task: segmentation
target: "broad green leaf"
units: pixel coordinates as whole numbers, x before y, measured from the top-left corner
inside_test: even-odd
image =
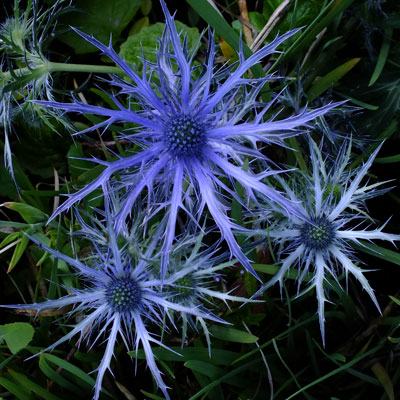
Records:
[[[84,372],[83,370],[67,361],[60,358],[52,354],[44,353],[41,357],[46,361],[51,363],[67,371],[87,384],[92,387],[95,383],[95,379],[94,379]]]
[[[95,384],[95,380],[81,369],[68,361],[62,359],[52,354],[45,353],[40,356],[39,362],[39,366],[43,373],[50,379],[62,387],[78,394],[82,392],[82,388],[80,388],[73,382],[65,378],[73,376],[84,384],[89,391]],[[107,396],[111,396],[110,393],[103,389],[103,391]],[[60,371],[63,371],[63,377]]]
[[[48,389],[41,386],[31,380],[21,373],[11,370],[9,370],[9,373],[16,382],[23,387],[28,391],[33,393],[37,395],[39,399],[50,400],[60,400],[58,396],[56,396],[48,391]]]
[[[190,360],[186,362],[185,362],[184,366],[192,370],[193,371],[200,373],[211,378],[215,378],[219,376],[223,373],[223,369],[207,362],[196,360]]]
[[[360,60],[360,58],[354,58],[349,60],[338,67],[334,69],[324,76],[317,79],[313,84],[310,89],[308,93],[308,100],[311,101],[313,100],[330,88],[353,68]]]
[[[183,348],[179,347],[171,347],[172,350],[178,353],[178,354],[172,352],[166,349],[158,347],[153,347],[153,353],[158,360],[180,362],[185,362],[189,360],[197,360],[211,363],[215,365],[228,365],[238,357],[238,354],[227,350],[211,348],[211,359],[207,348],[195,347],[187,347]],[[136,352],[129,352],[128,354],[139,359],[145,359],[145,355],[143,351],[139,350],[136,356]]]
[[[143,27],[140,31],[129,36],[127,40],[121,45],[120,52],[121,57],[125,59],[129,63],[138,67],[141,66],[141,58],[143,55],[145,59],[154,62],[156,61],[156,50],[158,46],[158,42],[165,28],[165,23],[157,23],[147,27]],[[183,41],[183,36],[187,36],[188,47],[191,51],[195,50],[199,42],[200,36],[199,32],[197,28],[191,28],[176,20],[175,22],[178,32],[183,32],[182,39]]]
[[[215,337],[221,340],[230,342],[245,343],[253,343],[257,342],[258,338],[250,333],[233,328],[229,327],[217,326],[212,326],[210,329],[210,333]]]
[[[16,399],[21,400],[32,400],[32,398],[29,393],[24,390],[24,387],[4,377],[0,377],[0,385],[13,395],[14,395]]]
[[[389,399],[390,400],[395,400],[395,397],[393,385],[392,381],[386,370],[382,364],[378,362],[375,362],[371,367],[372,372],[373,372],[383,387]]]
[[[34,334],[34,330],[32,326],[27,323],[18,322],[2,325],[0,325],[0,339],[5,341],[8,347],[13,354],[17,353],[24,348],[30,343],[32,339]]]
[[[43,354],[39,357],[39,367],[45,376],[57,384],[61,387],[69,391],[76,393],[77,395],[81,394],[82,389],[78,387],[66,379],[61,375],[61,370],[59,371],[54,370],[46,360]]]
[[[32,224],[43,222],[46,222],[48,218],[48,215],[36,208],[28,204],[17,202],[6,202],[0,205],[9,209],[13,210],[19,214],[27,223]]]
[[[7,233],[13,232],[18,235],[18,232],[14,232],[25,228],[29,228],[31,225],[29,224],[17,222],[10,221],[6,221],[0,220],[0,232]]]
[[[62,23],[68,26],[72,26],[78,28],[84,32],[93,36],[103,43],[108,44],[111,37],[114,42],[118,39],[123,30],[131,22],[141,5],[141,0],[76,0],[74,3],[74,11],[70,12],[62,19]],[[73,32],[69,32],[59,36],[59,38],[73,48],[78,54],[85,53],[96,52],[97,49]]]

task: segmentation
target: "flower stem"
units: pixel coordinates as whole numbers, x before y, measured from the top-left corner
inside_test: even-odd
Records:
[[[113,73],[123,73],[118,67],[110,66],[98,65],[78,64],[74,64],[51,62],[47,62],[38,65],[33,69],[26,67],[15,69],[12,71],[8,71],[0,73],[1,80],[6,82],[12,77],[22,77],[32,73],[39,75],[55,72],[71,72],[94,73],[104,73],[108,74]]]
[[[76,72],[99,73],[121,73],[121,71],[118,67],[110,66],[97,65],[79,64],[72,64],[64,63],[48,62],[47,65],[49,72]]]

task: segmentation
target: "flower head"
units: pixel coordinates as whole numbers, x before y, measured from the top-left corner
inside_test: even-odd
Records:
[[[344,272],[347,277],[350,273],[359,281],[379,310],[379,304],[371,287],[361,268],[357,264],[357,260],[351,247],[352,243],[362,244],[359,240],[384,240],[392,242],[400,239],[400,235],[383,233],[383,226],[377,229],[368,229],[372,220],[367,213],[365,204],[366,200],[387,190],[378,188],[382,183],[371,184],[362,182],[380,148],[380,145],[361,167],[350,171],[346,170],[350,158],[351,143],[343,146],[335,162],[324,160],[320,150],[314,142],[310,141],[312,176],[303,175],[292,190],[282,181],[290,199],[301,201],[303,213],[307,216],[307,220],[301,220],[294,215],[284,217],[274,225],[268,233],[272,240],[280,246],[281,267],[278,273],[257,292],[256,296],[278,282],[282,287],[283,280],[290,267],[297,264],[299,268],[298,282],[299,287],[308,273],[312,271],[313,277],[309,282],[308,290],[314,287],[317,295],[319,320],[322,338],[325,342],[324,315],[324,307],[326,300],[325,285],[329,275],[338,282],[338,273]]]
[[[256,142],[283,144],[283,139],[301,133],[297,128],[334,107],[330,105],[311,111],[304,110],[297,115],[282,119],[264,121],[264,116],[276,98],[267,105],[258,103],[256,99],[265,84],[274,78],[270,75],[260,78],[245,78],[244,74],[264,58],[276,52],[276,48],[294,33],[294,30],[278,38],[246,59],[241,51],[235,68],[226,67],[216,71],[215,64],[216,52],[212,33],[209,39],[208,55],[198,78],[199,65],[193,62],[194,54],[190,54],[185,41],[180,36],[163,0],[160,0],[166,19],[166,28],[160,41],[155,64],[143,60],[144,68],[141,77],[134,71],[116,54],[111,45],[106,46],[94,38],[78,31],[81,36],[100,50],[119,66],[126,76],[125,80],[113,77],[110,84],[119,90],[119,95],[127,94],[136,111],[123,105],[117,96],[110,95],[115,104],[114,109],[84,104],[77,101],[72,103],[40,102],[40,104],[70,112],[101,115],[105,120],[79,133],[91,131],[121,122],[137,126],[122,133],[121,138],[140,147],[138,152],[129,156],[122,156],[114,161],[93,160],[105,167],[104,171],[88,185],[70,196],[53,214],[53,218],[109,181],[126,194],[116,222],[117,229],[121,228],[139,197],[147,190],[150,204],[159,204],[159,209],[166,208],[168,221],[164,239],[162,275],[165,276],[170,251],[175,235],[177,216],[180,210],[188,213],[190,219],[197,221],[207,207],[232,253],[247,270],[256,275],[247,258],[236,241],[232,230],[241,228],[230,220],[228,213],[230,205],[223,197],[235,197],[244,204],[235,191],[235,181],[246,189],[248,198],[253,199],[259,194],[278,204],[289,213],[300,215],[298,208],[273,188],[263,184],[262,179],[282,171],[269,170],[259,175],[242,168],[246,158],[265,161],[265,157],[253,146]],[[121,182],[117,182],[116,173],[121,177]],[[254,120],[250,119],[251,114],[255,115]]]
[[[85,285],[84,289],[68,288],[69,294],[59,299],[26,305],[11,305],[2,307],[21,309],[34,309],[39,313],[44,310],[72,306],[69,317],[80,316],[72,330],[45,350],[51,350],[79,334],[78,344],[86,340],[91,347],[98,343],[99,339],[108,331],[105,351],[97,370],[94,399],[99,399],[104,374],[109,370],[117,340],[120,336],[126,347],[137,349],[142,345],[149,368],[157,384],[166,398],[170,398],[151,349],[151,343],[166,347],[157,337],[157,334],[149,331],[149,326],[158,327],[158,336],[164,328],[164,315],[177,312],[196,317],[204,321],[208,319],[218,322],[225,322],[199,305],[186,305],[179,302],[173,295],[178,278],[170,277],[167,286],[154,272],[154,264],[161,261],[157,255],[157,246],[160,230],[156,230],[154,236],[147,242],[142,242],[142,255],[136,262],[128,250],[128,243],[116,234],[111,225],[112,217],[106,208],[106,219],[104,225],[95,219],[90,224],[84,223],[79,234],[92,243],[93,252],[84,260],[70,257],[41,243],[37,238],[30,237],[36,244],[55,257],[68,263],[80,277]]]
[[[168,286],[170,282],[174,283],[171,289],[172,300],[190,308],[204,308],[206,304],[213,305],[215,301],[227,303],[229,301],[246,303],[255,301],[239,296],[232,295],[233,288],[226,293],[217,287],[222,285],[223,271],[235,263],[232,261],[224,261],[228,258],[226,254],[216,255],[218,250],[215,245],[202,251],[201,250],[203,235],[197,236],[188,236],[179,240],[179,245],[175,246],[170,258],[170,269],[165,280],[164,284]],[[196,330],[199,324],[206,338],[208,349],[211,357],[211,344],[209,331],[203,317],[184,313],[178,313],[176,317],[182,321],[182,345],[184,344],[187,336],[188,326]]]
[[[0,124],[4,132],[4,158],[5,164],[13,177],[12,152],[9,136],[11,132],[12,120],[18,115],[22,115],[26,120],[34,122],[41,121],[51,126],[48,120],[50,114],[54,117],[59,117],[60,112],[56,111],[44,113],[43,108],[31,102],[32,99],[54,100],[53,93],[53,83],[47,59],[44,54],[44,43],[51,36],[55,26],[54,21],[62,6],[66,4],[67,0],[56,0],[53,5],[44,10],[39,8],[35,0],[20,14],[21,2],[15,1],[13,10],[14,15],[6,19],[0,26]]]

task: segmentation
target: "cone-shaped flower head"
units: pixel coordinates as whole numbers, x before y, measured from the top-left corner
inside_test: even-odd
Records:
[[[168,223],[164,238],[162,275],[165,276],[170,250],[174,240],[177,215],[180,209],[187,212],[190,218],[196,220],[202,216],[204,208],[208,209],[232,253],[249,272],[256,274],[234,237],[233,230],[238,227],[228,218],[229,204],[223,196],[236,197],[234,181],[241,184],[247,192],[247,198],[254,199],[256,194],[261,195],[283,207],[287,213],[300,215],[300,210],[273,188],[262,183],[262,178],[279,172],[270,170],[258,175],[242,168],[245,158],[265,160],[264,156],[253,146],[256,142],[282,144],[284,138],[301,133],[297,128],[330,110],[335,105],[329,105],[313,111],[303,111],[297,115],[278,120],[265,120],[265,115],[276,98],[260,110],[257,100],[258,95],[267,82],[274,78],[270,75],[260,78],[244,78],[245,73],[263,59],[276,52],[277,47],[292,35],[294,30],[278,38],[246,59],[240,50],[238,63],[216,70],[215,63],[216,54],[213,35],[210,35],[207,57],[202,68],[193,60],[194,56],[187,48],[187,41],[178,33],[173,19],[169,13],[163,0],[160,0],[166,19],[166,28],[160,40],[155,64],[143,60],[144,69],[141,77],[121,59],[112,48],[83,33],[78,33],[116,63],[126,75],[125,79],[113,78],[110,84],[119,89],[119,95],[127,94],[135,110],[123,105],[118,95],[110,95],[115,104],[115,108],[107,108],[75,102],[71,103],[40,102],[40,104],[70,112],[85,114],[95,114],[106,119],[80,133],[107,127],[118,122],[137,126],[121,134],[122,138],[129,143],[134,143],[140,149],[137,153],[111,161],[93,160],[105,166],[104,171],[88,185],[70,196],[53,214],[53,218],[110,180],[125,193],[121,210],[116,220],[117,230],[121,227],[138,199],[146,189],[152,204],[156,203],[167,210]],[[122,182],[116,182],[117,173]]]
[[[327,298],[325,287],[327,275],[338,281],[338,275],[344,272],[346,276],[353,275],[360,283],[379,310],[379,305],[373,290],[363,272],[366,272],[358,266],[352,243],[360,244],[359,240],[383,240],[392,242],[400,239],[400,235],[383,233],[383,226],[377,229],[368,229],[372,220],[366,212],[365,201],[369,198],[381,194],[388,189],[378,189],[382,183],[369,184],[362,182],[379,150],[380,145],[362,166],[350,171],[346,170],[350,160],[351,143],[343,146],[335,162],[323,159],[320,150],[314,142],[310,141],[312,176],[301,176],[296,185],[291,189],[282,181],[290,199],[301,202],[303,214],[307,215],[307,221],[301,220],[294,215],[285,216],[271,228],[268,234],[274,242],[280,245],[281,268],[277,274],[259,290],[256,296],[279,281],[281,287],[288,269],[297,265],[299,269],[298,283],[299,287],[308,273],[313,273],[307,289],[315,288],[318,302],[319,322],[323,341],[325,341],[324,316],[324,306]]]
[[[78,215],[78,220],[82,222],[81,235],[92,243],[93,251],[85,260],[76,259],[48,247],[33,237],[30,237],[36,244],[55,257],[66,262],[78,273],[85,285],[84,289],[69,288],[69,294],[57,300],[50,300],[40,303],[25,305],[11,305],[2,307],[18,309],[34,309],[40,314],[43,310],[74,306],[69,314],[70,318],[79,315],[78,321],[71,331],[44,351],[51,350],[75,336],[79,336],[78,342],[86,341],[90,347],[95,346],[107,331],[104,355],[97,369],[97,376],[93,398],[97,400],[100,394],[104,374],[109,370],[118,336],[129,350],[138,350],[139,346],[143,347],[148,366],[158,386],[166,398],[170,398],[151,349],[152,343],[165,347],[158,338],[164,328],[165,315],[177,312],[197,317],[204,321],[208,319],[219,322],[224,322],[204,308],[183,305],[173,297],[176,279],[170,278],[167,285],[154,274],[154,264],[160,261],[156,250],[159,239],[159,229],[148,243],[141,243],[138,237],[134,238],[142,253],[138,260],[130,255],[128,243],[116,234],[111,224],[112,216],[106,212],[107,220],[104,225],[95,220],[88,224]],[[156,329],[159,333],[150,333],[150,326]]]

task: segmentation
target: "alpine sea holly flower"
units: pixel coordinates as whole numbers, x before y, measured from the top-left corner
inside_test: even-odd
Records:
[[[115,77],[109,83],[120,91],[117,95],[109,94],[116,108],[88,105],[78,101],[70,103],[47,102],[39,101],[39,104],[69,112],[98,115],[106,119],[79,133],[107,127],[118,122],[137,126],[121,133],[121,138],[141,149],[127,156],[121,156],[115,161],[92,160],[106,167],[101,174],[88,185],[70,196],[56,211],[51,218],[55,217],[109,181],[125,194],[120,212],[116,219],[116,228],[120,229],[131,212],[132,207],[147,188],[149,203],[167,209],[167,227],[164,238],[162,276],[166,273],[169,253],[174,240],[177,216],[180,210],[187,212],[192,220],[198,220],[206,207],[212,216],[231,252],[249,272],[257,275],[234,237],[233,230],[241,228],[228,217],[229,204],[223,197],[235,197],[243,203],[235,191],[235,181],[246,189],[248,199],[254,199],[256,194],[261,195],[283,207],[288,213],[300,215],[298,208],[273,188],[263,183],[261,179],[283,171],[269,170],[260,174],[242,168],[246,159],[265,161],[265,157],[252,145],[256,142],[283,144],[283,139],[300,133],[299,127],[332,109],[336,105],[330,105],[311,111],[303,110],[297,115],[278,120],[264,118],[276,98],[260,110],[256,98],[265,84],[273,79],[272,74],[259,78],[245,78],[245,73],[264,58],[276,52],[277,47],[296,32],[292,31],[278,38],[246,59],[240,50],[238,63],[216,70],[215,65],[216,52],[213,35],[210,35],[207,58],[201,71],[187,47],[186,41],[180,36],[163,0],[160,0],[166,19],[166,27],[159,44],[156,64],[143,60],[143,74],[138,76],[116,53],[111,45],[107,46],[92,37],[77,31],[81,36],[107,56],[124,72],[126,79]],[[128,95],[129,106],[124,106],[118,95]],[[129,108],[133,103],[135,110]]]
[[[45,310],[73,306],[68,317],[77,317],[77,323],[70,332],[43,351],[49,351],[78,335],[78,343],[85,341],[93,348],[108,330],[104,354],[97,370],[97,376],[93,398],[97,400],[100,395],[103,378],[110,365],[118,337],[120,336],[125,346],[137,350],[142,345],[148,366],[158,386],[166,398],[170,399],[166,385],[158,368],[151,347],[152,343],[168,348],[149,329],[149,325],[164,329],[164,316],[176,311],[205,320],[225,322],[204,308],[188,306],[179,303],[169,292],[175,287],[176,279],[168,279],[169,291],[162,291],[163,283],[154,273],[154,265],[157,261],[156,247],[159,240],[158,231],[145,247],[139,260],[133,260],[128,250],[128,244],[118,236],[107,221],[111,221],[111,214],[106,210],[107,222],[103,225],[96,222],[82,226],[82,237],[91,242],[93,250],[91,254],[83,260],[70,257],[45,245],[32,236],[31,240],[54,257],[64,261],[79,275],[85,285],[84,289],[69,288],[69,294],[56,300],[50,300],[40,303],[24,305],[11,305],[1,306],[6,308],[35,310],[39,313]],[[134,238],[138,242],[140,238]]]
[[[4,162],[13,177],[12,151],[10,141],[10,134],[12,130],[12,120],[19,115],[28,120],[40,121],[48,124],[49,115],[55,118],[59,117],[60,111],[52,112],[48,111],[44,112],[43,108],[29,101],[35,99],[54,100],[53,93],[50,63],[44,55],[44,44],[47,38],[51,37],[55,26],[54,21],[60,10],[62,3],[66,4],[66,0],[58,0],[44,10],[39,9],[37,1],[32,0],[22,13],[20,9],[22,2],[15,0],[13,10],[14,15],[7,18],[0,26],[0,125],[3,129],[4,139]]]
[[[218,283],[221,287],[223,270],[234,265],[234,260],[224,262],[228,256],[226,254],[216,255],[217,249],[215,245],[205,250],[201,251],[203,235],[198,235],[180,239],[170,257],[170,270],[165,279],[164,284],[167,288],[172,282],[171,293],[172,296],[171,301],[177,302],[190,308],[204,308],[207,303],[212,304],[216,301],[222,301],[226,303],[230,301],[246,303],[255,301],[240,296],[236,296],[231,294],[234,289],[224,292],[217,288]],[[180,313],[176,316],[182,320],[182,345],[186,342],[188,327],[196,329],[199,324],[206,338],[210,357],[211,355],[211,347],[210,334],[205,321],[203,317],[184,313]],[[174,318],[174,314],[170,317]]]
[[[379,146],[362,166],[351,171],[345,170],[349,163],[351,144],[343,145],[335,162],[328,166],[329,161],[325,160],[316,144],[310,140],[310,152],[312,168],[312,176],[304,175],[291,189],[281,180],[282,185],[291,200],[301,202],[302,211],[307,217],[306,221],[300,219],[295,215],[284,216],[264,234],[269,236],[275,243],[279,244],[281,265],[279,272],[256,293],[256,297],[278,282],[282,286],[285,275],[291,267],[297,265],[299,270],[298,281],[299,288],[308,273],[312,273],[313,277],[308,282],[308,290],[315,288],[318,304],[319,321],[322,338],[325,344],[324,313],[325,303],[327,299],[325,285],[329,276],[339,282],[338,275],[343,271],[347,279],[349,274],[356,278],[370,297],[379,311],[380,307],[373,290],[364,274],[365,270],[359,267],[351,244],[362,244],[361,240],[383,240],[393,242],[400,239],[400,235],[391,234],[383,232],[384,225],[376,229],[369,229],[372,220],[366,211],[365,201],[388,190],[379,188],[383,183],[368,184],[362,182],[381,146]]]

